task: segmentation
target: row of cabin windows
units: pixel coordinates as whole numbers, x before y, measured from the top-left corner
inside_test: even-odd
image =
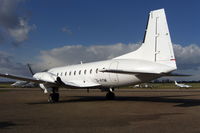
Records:
[[[69,73],[65,72],[66,73],[60,72],[62,73],[57,73],[57,76],[67,76],[68,73],[69,76],[78,74],[81,75],[82,71],[83,70],[75,71],[77,70],[73,71],[74,72],[70,71]],[[87,70],[85,70],[83,72],[85,76],[87,74]],[[91,75],[93,71],[92,70],[91,68],[89,72]],[[98,68],[94,71],[97,73],[98,73]]]

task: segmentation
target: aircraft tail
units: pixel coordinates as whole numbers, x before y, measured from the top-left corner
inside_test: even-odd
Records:
[[[176,62],[173,50],[173,48],[171,40],[167,22],[164,9],[158,9],[160,10],[155,10],[150,12],[146,30],[144,38],[143,43],[139,49],[130,53],[114,58],[115,59],[135,59],[146,60],[163,64],[173,67],[174,69],[178,68],[176,66]]]

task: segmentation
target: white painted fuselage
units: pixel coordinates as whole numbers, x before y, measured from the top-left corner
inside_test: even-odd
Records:
[[[101,72],[101,70],[108,69],[123,70],[137,72],[152,73],[158,73],[158,74],[162,73],[166,73],[170,72],[174,70],[174,68],[172,67],[157,63],[148,61],[141,60],[127,59],[114,59],[110,60],[102,61],[97,62],[81,64],[54,68],[47,71],[57,76],[59,76],[64,83],[67,82],[71,81],[71,82],[75,81],[75,82],[83,85],[86,84],[85,86],[88,86],[88,84],[93,83],[99,84],[103,87],[113,87],[130,85],[134,85],[139,83],[144,82],[160,77],[160,75],[152,74],[127,74],[113,73]]]

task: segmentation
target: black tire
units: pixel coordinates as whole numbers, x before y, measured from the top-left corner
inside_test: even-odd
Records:
[[[51,93],[49,96],[49,102],[53,103],[58,102],[59,102],[59,93]]]
[[[115,94],[112,92],[108,92],[106,95],[106,99],[110,100],[114,100],[115,98]]]

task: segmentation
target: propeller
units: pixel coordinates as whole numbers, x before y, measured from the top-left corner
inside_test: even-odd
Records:
[[[29,70],[33,77],[34,73],[35,74],[32,69],[30,65],[31,64],[27,64],[27,66]]]

